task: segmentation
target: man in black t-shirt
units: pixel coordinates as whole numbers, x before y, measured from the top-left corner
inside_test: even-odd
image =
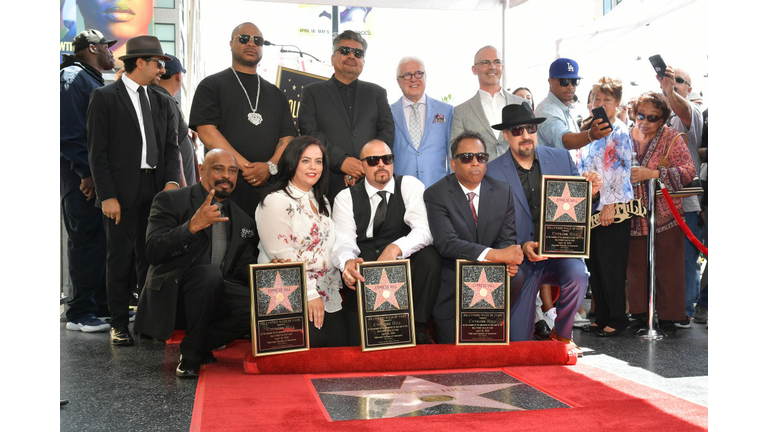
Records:
[[[232,199],[248,214],[253,215],[258,201],[259,191],[272,175],[277,174],[277,164],[286,145],[296,134],[286,96],[274,85],[261,78],[257,73],[257,65],[262,57],[261,49],[265,41],[259,29],[253,23],[243,23],[233,30],[230,44],[232,55],[232,66],[201,81],[194,95],[190,116],[190,127],[197,131],[206,149],[222,148],[235,154],[240,171]]]

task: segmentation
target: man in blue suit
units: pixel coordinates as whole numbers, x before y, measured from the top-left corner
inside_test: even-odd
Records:
[[[536,133],[539,125],[547,119],[535,117],[528,104],[524,101],[523,105],[510,104],[502,110],[502,123],[492,126],[497,130],[501,130],[511,149],[487,165],[488,176],[509,183],[513,192],[515,209],[515,229],[525,257],[519,270],[526,276],[520,292],[512,295],[513,303],[511,310],[511,341],[526,341],[531,339],[534,328],[535,297],[540,285],[545,284],[560,286],[557,320],[549,338],[575,345],[571,339],[574,316],[584,298],[589,280],[589,273],[582,259],[574,258],[558,258],[548,259],[537,254],[538,246],[537,242],[541,197],[541,175],[563,175],[580,176],[567,150],[537,145]],[[594,171],[584,175],[592,183],[593,202],[597,203],[597,195],[602,184],[602,178]]]
[[[390,106],[395,124],[395,135],[392,154],[396,155],[394,169],[395,175],[408,175],[417,177],[427,188],[449,173],[451,124],[454,110],[453,106],[436,100],[425,95],[426,75],[424,63],[420,59],[413,57],[405,57],[398,63],[397,80],[404,96]]]

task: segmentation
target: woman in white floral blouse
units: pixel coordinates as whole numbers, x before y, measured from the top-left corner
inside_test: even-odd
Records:
[[[328,190],[329,171],[326,149],[320,141],[310,136],[302,136],[292,140],[287,146],[278,164],[276,183],[266,189],[263,199],[256,208],[255,217],[260,240],[259,247],[259,264],[276,260],[304,261],[307,277],[308,319],[315,325],[310,325],[310,347],[341,346],[346,344],[347,335],[341,311],[341,276],[331,263],[331,250],[335,240],[335,228],[330,213],[330,204],[323,194]]]

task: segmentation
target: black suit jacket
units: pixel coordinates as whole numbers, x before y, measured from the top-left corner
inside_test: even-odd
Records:
[[[138,116],[132,104],[125,85],[121,79],[109,85],[96,89],[92,92],[87,113],[87,130],[88,156],[97,196],[96,205],[107,199],[117,198],[122,208],[128,208],[133,205],[139,190],[139,183],[141,172],[142,139]],[[180,182],[180,163],[177,139],[177,121],[176,106],[171,106],[167,99],[150,88],[148,92],[158,150],[158,163],[154,175],[157,191],[162,190],[168,182]]]
[[[139,300],[139,306],[135,324],[136,331],[161,339],[168,339],[174,331],[179,281],[186,270],[202,257],[205,252],[210,253],[211,227],[197,233],[191,243],[185,244],[182,240],[182,232],[188,229],[188,223],[197,210],[204,202],[208,194],[199,183],[192,186],[161,192],[156,195],[153,202],[148,223],[146,245],[146,254],[150,265],[144,289]],[[229,204],[228,243],[222,266],[225,281],[247,285],[249,280],[249,265],[257,262],[257,251],[258,237],[254,218],[248,215],[230,199]]]
[[[515,215],[512,192],[509,184],[487,177],[482,180],[480,191],[477,226],[475,223],[468,200],[454,174],[450,174],[426,189],[424,196],[433,243],[443,258],[441,277],[442,281],[433,313],[439,319],[449,319],[455,317],[455,305],[456,259],[477,260],[484,250],[489,247],[498,249],[516,244]]]
[[[344,188],[341,166],[346,157],[358,158],[362,147],[371,139],[379,139],[392,146],[395,128],[385,89],[375,84],[359,80],[356,85],[353,118],[349,120],[335,81],[329,78],[327,81],[314,83],[303,88],[298,117],[298,125],[301,134],[316,137],[327,147],[332,173],[328,197],[333,197]]]

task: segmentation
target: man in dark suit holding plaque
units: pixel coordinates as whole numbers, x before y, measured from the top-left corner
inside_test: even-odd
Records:
[[[525,101],[522,105],[508,105],[502,111],[502,123],[493,125],[493,129],[502,130],[511,149],[488,165],[488,176],[508,183],[514,193],[515,223],[519,241],[526,259],[521,266],[521,272],[525,274],[525,281],[521,290],[512,295],[511,319],[511,341],[526,341],[531,339],[534,329],[535,298],[540,286],[544,284],[560,286],[560,294],[555,328],[550,334],[550,338],[571,344],[575,347],[571,337],[574,316],[584,298],[590,274],[581,258],[558,258],[548,259],[537,254],[538,247],[537,243],[541,201],[541,175],[581,176],[567,150],[537,145],[536,133],[539,125],[547,119],[536,116]],[[593,185],[593,196],[597,195],[603,181],[597,173],[591,172],[584,175]]]
[[[423,198],[424,186],[415,176],[393,176],[394,156],[386,143],[379,140],[372,140],[363,147],[359,158],[363,161],[364,180],[340,192],[334,204],[333,218],[336,228],[336,239],[332,252],[332,263],[340,270],[346,287],[343,308],[347,322],[350,346],[360,345],[360,336],[357,298],[354,290],[356,281],[363,279],[356,269],[356,263],[366,261],[389,261],[410,258],[412,271],[412,292],[417,344],[432,344],[426,329],[440,284],[439,268],[440,257],[433,245]]]
[[[440,289],[433,310],[433,318],[436,325],[438,343],[454,343],[456,338],[456,258],[480,262],[502,262],[507,264],[507,273],[513,276],[510,282],[510,291],[515,292],[523,285],[522,275],[517,273],[517,267],[523,260],[523,253],[517,242],[515,226],[515,210],[512,192],[508,184],[485,176],[487,162],[489,158],[484,142],[479,133],[468,131],[458,135],[451,143],[451,166],[454,172],[433,184],[424,192],[424,199],[427,209],[430,229],[434,237],[434,244],[443,258]]]
[[[210,350],[224,345],[249,332],[250,318],[249,264],[256,264],[258,239],[254,218],[243,211],[229,197],[234,189],[239,170],[235,156],[226,150],[215,149],[208,152],[200,168],[201,182],[195,185],[158,194],[153,201],[147,233],[147,254],[150,264],[145,290],[141,294],[134,328],[136,332],[162,340],[168,339],[176,328],[185,328],[186,334],[180,345],[181,355],[176,374],[181,377],[197,376],[200,365],[216,361]]]

